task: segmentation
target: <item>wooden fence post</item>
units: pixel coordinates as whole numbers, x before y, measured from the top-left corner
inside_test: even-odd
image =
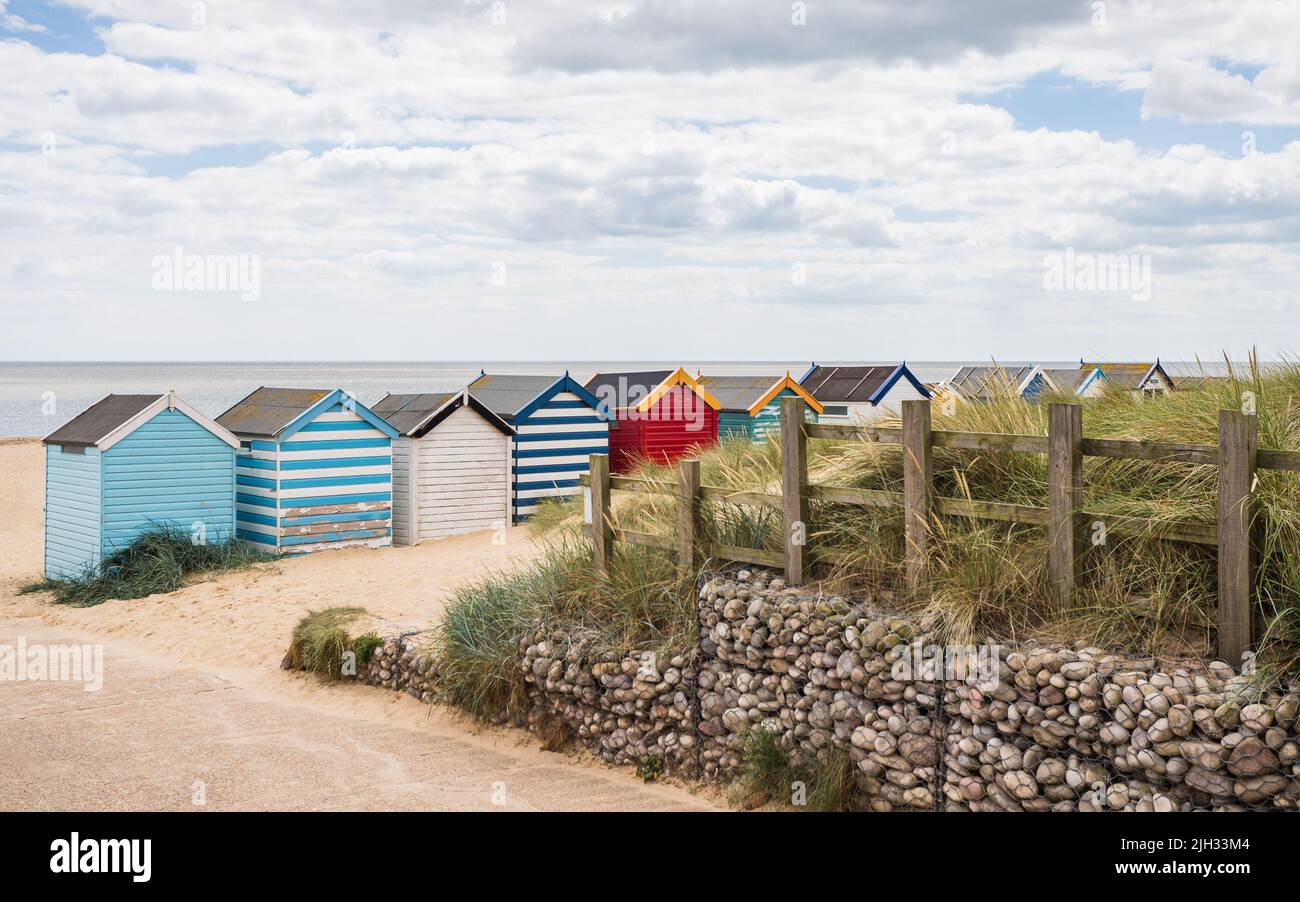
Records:
[[[1052,403],[1049,409],[1048,440],[1049,528],[1048,540],[1049,576],[1054,602],[1059,610],[1066,611],[1073,607],[1081,548],[1081,533],[1078,520],[1083,503],[1082,455],[1082,406],[1078,404]]]
[[[912,593],[923,592],[928,583],[928,553],[933,477],[931,417],[931,402],[928,398],[902,401],[902,441],[904,484],[905,550],[905,568],[908,591]]]
[[[589,465],[591,509],[591,526],[594,550],[593,564],[597,573],[603,575],[607,574],[607,564],[612,555],[613,545],[613,534],[610,513],[610,481],[609,458],[607,454],[594,454],[590,456]]]
[[[785,580],[789,586],[797,586],[803,583],[807,563],[806,554],[810,515],[808,484],[806,435],[804,429],[804,401],[796,397],[783,397],[780,404],[780,433],[784,527]]]
[[[677,526],[678,573],[681,578],[685,579],[694,575],[702,556],[700,510],[701,493],[700,462],[697,458],[679,461],[678,495],[679,499]]]
[[[1217,624],[1219,656],[1235,668],[1242,664],[1242,656],[1253,644],[1253,611],[1254,556],[1251,538],[1251,508],[1250,495],[1255,476],[1257,452],[1257,417],[1234,410],[1219,410],[1218,531],[1218,597]]]

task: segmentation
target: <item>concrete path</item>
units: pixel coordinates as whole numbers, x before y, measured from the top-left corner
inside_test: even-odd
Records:
[[[275,681],[289,691],[273,693],[229,680],[217,668],[185,667],[154,658],[115,641],[103,646],[103,689],[88,693],[79,682],[0,681],[0,809],[11,810],[573,810],[682,810],[715,807],[679,787],[643,784],[627,772],[540,751],[532,738],[518,731],[477,732],[408,697],[364,686],[325,684],[308,675],[279,674]],[[0,620],[0,646],[16,647],[20,635],[29,645],[95,643],[97,636],[25,618]]]

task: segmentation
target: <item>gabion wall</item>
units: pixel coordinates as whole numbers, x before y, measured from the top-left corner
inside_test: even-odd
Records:
[[[518,640],[518,669],[532,705],[518,723],[554,742],[575,742],[613,763],[658,769],[689,778],[729,781],[742,764],[747,731],[772,730],[797,761],[835,745],[857,766],[859,784],[871,810],[1175,810],[1265,808],[1295,809],[1300,801],[1300,691],[1260,690],[1220,661],[1166,668],[1082,646],[982,647],[982,658],[959,654],[946,664],[914,621],[890,616],[872,605],[790,588],[769,573],[744,571],[704,579],[698,592],[699,646],[663,654],[598,652],[592,635],[538,622]],[[361,675],[366,681],[432,701],[438,677],[417,634],[387,639]]]

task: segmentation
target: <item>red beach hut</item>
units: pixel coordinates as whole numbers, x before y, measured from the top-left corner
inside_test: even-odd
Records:
[[[598,399],[601,411],[615,421],[609,433],[610,470],[616,473],[626,473],[643,459],[665,464],[690,455],[696,447],[717,444],[719,402],[694,378],[679,368],[674,371],[607,373],[595,374],[586,385],[586,389]]]

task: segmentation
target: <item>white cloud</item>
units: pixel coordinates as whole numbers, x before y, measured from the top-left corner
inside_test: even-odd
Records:
[[[586,5],[508,3],[505,24],[493,24],[490,2],[272,5],[232,0],[206,3],[206,23],[195,27],[186,4],[91,0],[80,5],[105,19],[103,55],[45,52],[20,37],[0,43],[0,267],[7,324],[0,353],[10,357],[604,357],[1039,358],[1160,353],[1168,357],[1279,339],[1294,322],[1300,224],[1300,142],[1237,157],[1190,143],[1159,151],[1080,130],[1021,129],[1004,109],[968,100],[1054,70],[1089,83],[1140,91],[1149,117],[1191,123],[1297,124],[1296,25],[1273,5],[1191,0],[1177,10],[1111,0],[1105,28],[1090,23],[1087,3],[1013,4],[979,17],[954,2],[910,14],[915,5],[808,3],[808,25],[790,26],[788,3],[765,19],[730,4],[630,3]],[[1042,256],[1070,245],[1083,252],[1151,253],[1157,281],[1152,301],[1042,292]],[[197,253],[256,253],[262,260],[262,299],[152,292],[149,261],[178,247]]]

